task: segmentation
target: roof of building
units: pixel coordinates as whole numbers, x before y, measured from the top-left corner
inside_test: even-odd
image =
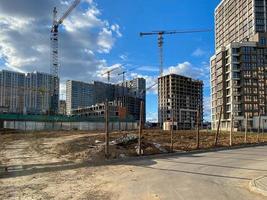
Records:
[[[194,82],[199,82],[203,84],[203,81],[202,80],[194,79],[193,78],[178,74],[172,73],[164,75],[160,77],[159,76],[159,80],[161,78],[163,78],[167,76],[174,76],[182,78],[189,79]]]

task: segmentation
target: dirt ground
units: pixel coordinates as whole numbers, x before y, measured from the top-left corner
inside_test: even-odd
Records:
[[[57,132],[11,133],[0,134],[0,199],[102,199],[117,199],[114,195],[109,192],[109,188],[105,188],[106,182],[104,175],[100,169],[106,165],[105,154],[105,134],[101,133],[84,131],[61,131]],[[137,156],[137,132],[115,132],[110,135],[110,160],[114,159],[128,157]],[[170,142],[170,133],[157,130],[145,130],[142,139],[142,148],[145,155],[164,153],[169,152]],[[174,150],[190,151],[196,149],[196,131],[179,131],[174,133]],[[212,148],[214,143],[214,133],[201,131],[200,138],[200,148]],[[229,133],[220,133],[218,146],[229,146]],[[233,145],[243,144],[244,140],[244,134],[238,133],[233,134]],[[251,143],[257,143],[257,134],[250,133],[246,142]],[[260,142],[267,142],[267,134],[260,134],[259,137]],[[129,137],[132,136],[130,140],[121,140]]]

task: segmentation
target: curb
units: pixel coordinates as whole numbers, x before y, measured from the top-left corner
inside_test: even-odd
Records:
[[[128,157],[124,158],[108,159],[105,160],[100,162],[102,164],[106,165],[119,164],[123,164],[128,163],[134,161],[142,160],[147,159],[159,159],[169,157],[180,156],[195,155],[193,154],[204,153],[215,152],[227,150],[231,150],[247,148],[254,147],[262,146],[266,146],[267,144],[267,142],[263,142],[265,143],[261,143],[257,144],[258,143],[252,144],[245,144],[233,146],[223,147],[216,147],[204,149],[197,149],[189,151],[182,151],[180,150],[172,152],[167,153],[163,153],[151,155],[147,155]]]
[[[260,194],[264,196],[267,196],[267,187],[266,190],[262,189],[258,187],[256,182],[261,179],[266,178],[267,178],[267,176],[262,176],[260,177],[259,177],[250,181],[249,184],[249,190],[256,193]]]

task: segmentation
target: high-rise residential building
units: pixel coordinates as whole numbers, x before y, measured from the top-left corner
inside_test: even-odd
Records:
[[[146,87],[146,83],[145,79],[141,78],[137,78],[129,81],[125,81],[124,86],[121,84],[110,84],[97,81],[90,83],[86,83],[78,81],[74,81],[68,80],[66,86],[66,107],[68,115],[73,114],[72,111],[79,110],[81,113],[91,106],[102,103],[106,101],[116,101],[116,104],[126,108],[129,115],[132,115],[135,119],[139,119],[140,105],[141,100],[145,101],[146,92],[145,91]]]
[[[266,16],[267,0],[245,0],[247,1],[238,0],[234,1],[230,0],[223,0],[215,10],[216,34],[216,39],[215,43],[216,49],[215,55],[211,59],[211,94],[212,128],[215,129],[218,125],[221,112],[221,129],[228,130],[233,126],[235,128],[244,129],[247,123],[249,129],[257,129],[261,127],[267,128],[267,118],[266,114],[267,108],[267,41],[266,25],[267,21]]]
[[[85,83],[84,82],[68,80],[66,83],[66,112],[67,114],[71,114],[71,111],[74,109],[80,108],[88,106],[95,104],[94,93],[95,92],[93,84]]]
[[[86,107],[93,105],[97,103],[104,102],[107,100],[110,101],[114,99],[115,86],[111,84],[103,83],[104,82],[95,81],[92,83],[87,83],[79,81],[69,80],[68,80],[66,84],[66,106],[67,114],[71,114],[71,110]]]
[[[146,96],[146,80],[143,78],[135,78],[135,79],[127,81],[124,82],[121,86],[122,86],[127,89],[127,94],[134,97],[138,97],[144,100],[145,100]]]
[[[51,84],[54,80],[53,76],[49,74],[37,72],[29,73],[26,74],[12,71],[2,70],[0,73],[0,107],[5,107],[9,113],[20,113],[39,114],[46,113],[50,112],[51,108],[51,102],[52,102],[51,98],[53,91],[52,84]]]
[[[36,71],[32,73],[28,73],[26,76],[25,83],[25,104],[26,112],[29,113],[34,113],[38,114],[41,113],[45,114],[47,113],[56,112],[57,113],[59,109],[59,101],[58,97],[59,95],[53,95],[54,91],[58,94],[60,92],[53,89],[54,85],[55,79],[51,74],[36,72]],[[56,82],[59,83],[59,81]]]
[[[105,100],[110,101],[114,100],[115,96],[115,85],[102,82],[96,81],[93,82],[94,88],[94,95],[91,96],[91,98],[94,98],[94,104],[97,103],[101,103],[107,101]]]
[[[267,20],[266,16],[267,2],[266,0],[222,0],[215,10],[215,31],[216,39],[215,37],[216,42],[215,43],[216,49],[229,44],[232,42],[236,42],[247,41],[252,36],[257,33],[263,32],[267,32]]]
[[[169,74],[158,78],[158,103],[159,115],[158,117],[161,128],[162,127],[174,120],[174,129],[192,129],[196,127],[197,119],[197,113],[199,113],[199,123],[202,124],[203,118],[203,81],[195,80],[191,78],[175,74]]]
[[[25,88],[25,81],[26,77],[25,74],[11,71],[3,70],[1,71],[0,72],[0,106],[2,107],[6,107],[8,112],[15,113],[23,113],[25,105],[25,94],[24,96]]]
[[[126,107],[128,112],[131,113],[131,114],[134,118],[139,120],[140,116],[140,101],[142,100],[144,103],[144,109],[146,106],[146,80],[143,78],[134,78],[136,79],[125,81],[125,82],[118,85],[115,87],[120,89],[123,88],[123,96],[121,93],[117,95],[115,95],[117,98],[117,100],[122,102],[122,105]],[[144,119],[146,119],[146,112],[144,112],[143,120]],[[121,86],[121,88],[120,88],[117,86]]]

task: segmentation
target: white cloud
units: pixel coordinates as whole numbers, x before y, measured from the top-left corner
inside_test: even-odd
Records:
[[[153,122],[158,122],[158,113],[156,112],[147,112],[146,116],[147,114],[146,121]]]
[[[73,0],[63,0],[59,1],[49,0],[11,0],[0,0],[0,59],[5,66],[0,68],[7,68],[18,71],[33,71],[50,72],[50,31],[52,19],[52,11],[55,5],[57,8],[59,18],[65,12]],[[121,36],[119,25],[109,22],[101,17],[101,13],[96,3],[92,0],[82,0],[82,5],[75,8],[62,24],[59,35],[59,51],[60,73],[61,83],[64,83],[67,79],[71,79],[85,81],[89,81],[97,78],[96,71],[101,67],[108,66],[107,61],[99,59],[100,56],[96,53],[107,53],[111,51],[115,43],[117,38]]]
[[[200,57],[206,55],[207,53],[207,52],[200,48],[198,48],[191,54],[196,57]]]
[[[211,97],[209,96],[205,96],[203,100],[203,105],[204,103],[203,107],[204,113],[204,120],[209,121],[211,120],[211,114],[210,116],[211,112]]]
[[[127,61],[128,60],[128,56],[125,54],[123,54],[119,56],[120,59],[124,61]]]
[[[112,33],[112,31],[107,29],[108,28],[103,28],[101,32],[99,33],[98,40],[97,44],[99,45],[99,48],[98,52],[103,53],[109,53],[114,43],[114,39]]]
[[[120,31],[120,26],[118,24],[114,24],[112,25],[111,26],[111,30],[115,32],[116,33],[118,37],[122,37],[122,35]]]
[[[106,82],[107,80],[108,74],[106,72],[110,71],[108,70],[113,70],[110,74],[110,82],[113,83],[117,83],[119,81],[118,78],[118,73],[122,72],[123,68],[123,65],[121,63],[117,63],[115,64],[114,64],[110,66],[103,65],[99,66],[97,71],[96,72],[97,80],[100,80]]]
[[[173,74],[177,74],[190,77],[196,79],[205,79],[206,76],[209,71],[205,71],[207,70],[203,67],[204,66],[198,67],[193,66],[190,62],[186,61],[182,63],[179,63],[175,66],[170,66],[169,68],[165,69],[163,73],[164,75],[172,73]]]

